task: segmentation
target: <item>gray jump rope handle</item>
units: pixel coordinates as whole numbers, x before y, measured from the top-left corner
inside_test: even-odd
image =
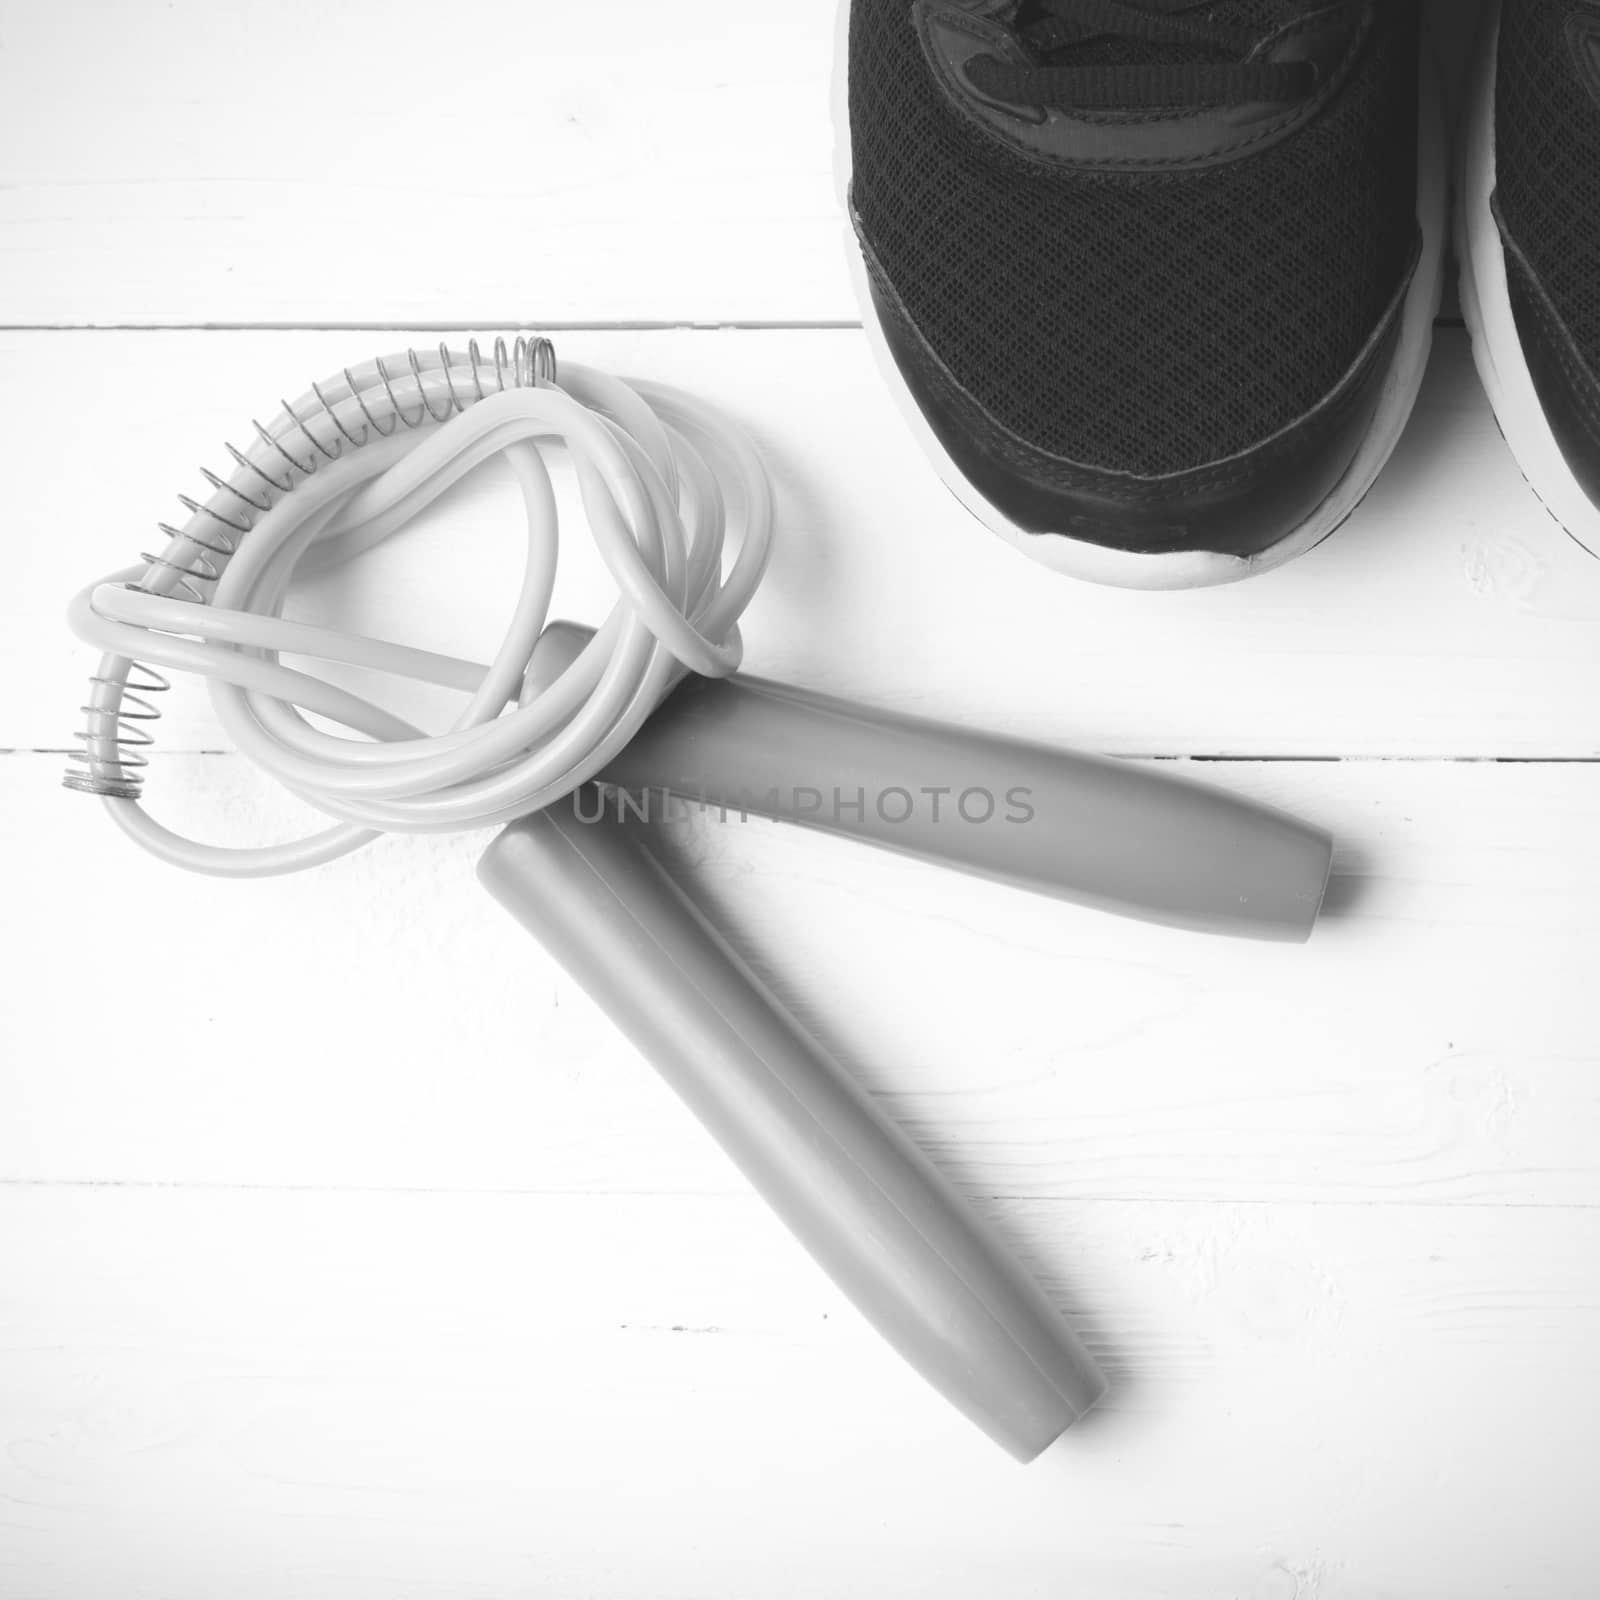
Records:
[[[598,1002],[690,1107],[814,1258],[903,1357],[983,1430],[1020,1460],[1031,1460],[1095,1403],[1106,1387],[1094,1363],[1024,1271],[925,1158],[779,1003],[679,887],[622,826],[580,822],[573,802],[565,801],[506,828],[484,853],[477,872],[485,885]]]
[[[754,677],[738,675],[722,680],[691,679],[678,686],[601,777],[642,804],[666,791],[737,813],[772,815],[1075,903],[1177,928],[1256,939],[1299,942],[1310,937],[1325,893],[1333,852],[1329,835],[1285,813],[1149,769],[869,708]],[[552,675],[573,661],[592,635],[574,624],[549,627],[534,658],[538,672]]]
[[[815,1258],[912,1365],[1014,1456],[1030,1460],[1094,1403],[1105,1387],[1094,1364],[1010,1255],[961,1203],[928,1162],[766,990],[686,896],[621,827],[583,823],[571,801],[510,826],[486,851],[478,869],[485,884],[584,986],[680,1094]],[[681,684],[602,778],[636,794],[664,789],[734,809],[781,815],[1015,885],[1173,926],[1269,939],[1304,940],[1314,923],[1330,869],[1331,839],[1285,814],[1128,766],[887,714],[752,678]],[[565,624],[547,631],[535,660],[540,676],[558,673],[585,645],[587,631]],[[975,814],[969,791],[992,797],[1025,822]],[[893,793],[913,801],[908,814],[878,802]],[[799,790],[819,803],[802,814]]]

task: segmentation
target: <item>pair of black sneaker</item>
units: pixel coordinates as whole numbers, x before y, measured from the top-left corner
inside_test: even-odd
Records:
[[[848,182],[867,325],[905,412],[955,494],[990,527],[1051,567],[1097,581],[1145,588],[1228,582],[1278,565],[1324,540],[1360,504],[1399,440],[1423,378],[1443,283],[1451,189],[1446,120],[1415,0],[850,0],[847,37]],[[1461,142],[1455,225],[1463,305],[1483,380],[1519,465],[1557,521],[1600,553],[1600,0],[1499,0],[1491,5]]]

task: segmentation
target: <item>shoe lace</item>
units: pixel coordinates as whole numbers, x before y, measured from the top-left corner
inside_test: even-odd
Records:
[[[1192,0],[1024,0],[1011,29],[1035,60],[1027,65],[985,55],[972,61],[968,72],[979,91],[1009,103],[1099,111],[1139,109],[1179,111],[1303,98],[1316,82],[1316,69],[1311,62],[1275,63],[1250,59],[1259,42],[1258,34],[1216,20]]]

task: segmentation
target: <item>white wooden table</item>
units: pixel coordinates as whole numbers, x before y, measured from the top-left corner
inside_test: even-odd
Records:
[[[1445,325],[1415,425],[1357,520],[1302,563],[1237,590],[1161,598],[1094,591],[1037,571],[965,520],[903,433],[855,327],[830,176],[830,2],[558,5],[57,0],[0,17],[0,405],[7,444],[0,731],[8,958],[0,991],[0,1595],[7,1600],[499,1600],[503,1597],[1056,1596],[1456,1600],[1593,1593],[1600,1392],[1600,569],[1543,517],[1500,443],[1458,326]],[[1009,1237],[1098,1350],[1116,1385],[1102,1413],[1022,1470],[899,1366],[591,1005],[474,885],[477,839],[391,840],[315,875],[239,886],[179,876],[135,853],[91,803],[56,786],[90,661],[59,621],[71,590],[134,557],[254,410],[347,362],[456,329],[551,328],[569,356],[699,391],[753,429],[780,482],[781,550],[746,628],[751,669],[916,711],[1169,764],[1323,821],[1341,840],[1331,914],[1308,949],[1229,945],[1117,922],[774,825],[696,825],[673,844],[742,947]],[[304,604],[468,654],[493,635],[521,531],[509,478],[486,470],[371,565],[359,595],[325,585]],[[264,838],[298,819],[225,753],[200,695],[184,694],[161,725],[151,804],[218,837]],[[1468,7],[1444,3],[1445,54],[1459,56]]]

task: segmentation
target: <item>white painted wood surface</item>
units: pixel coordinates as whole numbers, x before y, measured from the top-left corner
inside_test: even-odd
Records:
[[[832,183],[828,92],[833,10],[828,0],[774,6],[715,0],[674,7],[633,0],[610,5],[600,26],[590,6],[474,0],[438,5],[361,0],[245,0],[221,9],[207,1],[69,0],[10,12],[3,29],[8,91],[0,100],[0,136],[9,178],[0,196],[5,322],[66,324],[587,322],[596,319],[688,321],[854,320]]]
[[[1594,1440],[1600,1432],[1600,1038],[1592,982],[1600,934],[1600,572],[1546,521],[1504,454],[1457,329],[1445,329],[1416,424],[1369,504],[1332,543],[1278,575],[1216,596],[1124,597],[1049,579],[967,524],[902,435],[853,328],[689,329],[687,323],[848,321],[827,161],[828,4],[609,6],[606,25],[557,5],[73,4],[0,20],[0,356],[11,579],[0,598],[0,797],[9,957],[0,991],[0,1596],[5,1600],[508,1600],[512,1597],[1113,1596],[1120,1600],[1571,1600],[1595,1587]],[[1116,1385],[1105,1412],[1026,1471],[1013,1466],[894,1362],[595,1010],[474,886],[475,839],[389,842],[312,876],[237,886],[177,876],[134,853],[89,802],[55,787],[88,662],[59,626],[67,593],[136,553],[253,411],[330,367],[425,337],[371,329],[559,321],[571,357],[682,383],[750,426],[779,476],[783,547],[747,630],[753,668],[901,707],[1154,760],[1304,812],[1340,838],[1331,917],[1303,951],[1231,945],[1119,923],[768,824],[681,829],[669,847],[746,952],[1013,1241],[1102,1355]],[[466,654],[486,647],[519,535],[506,483],[485,472],[360,574],[300,602]],[[269,836],[296,818],[218,746],[201,696],[172,695],[151,801],[215,835]],[[1459,58],[1469,6],[1436,7],[1443,55]],[[591,615],[604,589],[580,558],[566,600]]]

